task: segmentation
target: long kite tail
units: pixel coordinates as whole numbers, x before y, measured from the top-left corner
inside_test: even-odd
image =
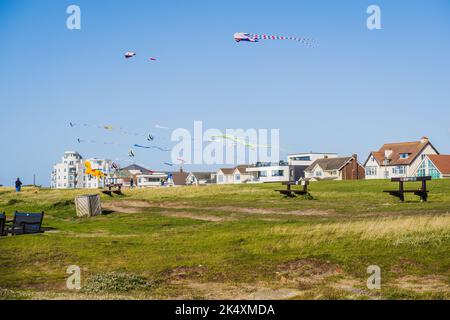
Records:
[[[308,46],[313,46],[315,42],[314,39],[302,37],[279,36],[275,35],[257,34],[256,34],[250,34],[251,37],[257,40],[292,40],[300,42]]]

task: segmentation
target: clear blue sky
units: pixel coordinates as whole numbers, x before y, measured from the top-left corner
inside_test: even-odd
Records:
[[[174,1],[0,0],[0,184],[11,185],[19,175],[25,183],[31,183],[34,172],[38,183],[48,186],[53,163],[58,161],[65,150],[76,150],[86,157],[127,158],[127,150],[118,147],[77,143],[76,138],[135,143],[127,137],[94,129],[86,130],[68,128],[68,121],[118,125],[139,132],[152,131],[155,124],[192,129],[194,120],[202,120],[207,128],[280,128],[281,144],[289,152],[311,151],[334,152],[344,155],[358,153],[363,158],[386,142],[417,140],[426,134],[441,153],[450,153],[450,4],[449,0],[385,1],[376,0],[334,1],[315,0],[303,1]],[[233,32],[249,32],[314,37],[320,46],[310,49],[295,42],[272,41],[236,44],[232,38]],[[369,31],[366,27],[366,7],[377,3],[382,9],[382,31]],[[71,4],[80,5],[82,12],[82,30],[74,31],[66,30],[66,7]],[[168,155],[156,151],[140,152],[137,162],[145,164],[151,169],[163,169],[162,162],[168,160]],[[139,54],[134,60],[124,61],[123,52],[134,50]],[[158,63],[146,62],[149,56],[158,56]]]

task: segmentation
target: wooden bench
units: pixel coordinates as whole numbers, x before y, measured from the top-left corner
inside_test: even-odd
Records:
[[[107,195],[111,197],[113,196],[113,193],[119,195],[123,195],[122,191],[121,190],[123,185],[121,184],[110,184],[105,186],[109,190],[103,190],[102,193]],[[116,190],[113,190],[114,189]]]
[[[286,189],[280,189],[274,190],[284,195],[287,197],[293,198],[297,195],[302,195],[304,196],[309,195],[308,187],[309,183],[308,181],[301,181],[301,183],[302,189],[293,189],[292,186],[296,186],[299,185],[295,182],[284,182],[281,184],[287,187]]]
[[[426,176],[422,177],[414,177],[392,178],[390,182],[399,182],[399,190],[386,190],[382,192],[388,193],[392,196],[399,198],[403,203],[405,200],[405,193],[412,193],[417,196],[419,196],[422,202],[426,202],[428,198],[427,182],[433,178],[430,176]],[[414,190],[405,190],[404,185],[405,182],[421,182],[421,188]]]
[[[14,221],[6,221],[6,232],[14,235],[23,234],[27,234],[42,233],[43,231],[41,227],[44,215],[44,212],[38,213],[24,213],[16,211],[14,215]]]
[[[5,213],[0,213],[0,236],[2,236],[6,235],[5,233],[5,229],[6,217]]]

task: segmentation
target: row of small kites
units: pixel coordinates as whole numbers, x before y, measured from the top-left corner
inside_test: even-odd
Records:
[[[261,40],[290,40],[299,42],[307,46],[311,47],[316,44],[314,39],[305,37],[297,37],[277,35],[257,34],[248,33],[244,32],[238,32],[233,35],[234,40],[237,42],[250,42],[255,43]],[[124,55],[125,59],[130,59],[136,57],[137,53],[133,51],[127,51]],[[149,57],[148,60],[151,61],[157,61],[157,57]]]
[[[95,128],[108,131],[109,132],[115,131],[122,134],[137,137],[145,138],[150,143],[154,143],[160,140],[166,140],[163,138],[155,137],[155,135],[151,133],[145,134],[128,131],[121,127],[117,127],[110,125],[94,125],[86,123],[78,124],[80,123],[70,122],[69,125],[72,128],[76,127]],[[252,149],[259,148],[271,148],[271,146],[258,144],[251,144],[246,140],[233,135],[228,135],[218,135],[212,136],[210,142],[223,142],[233,145],[233,146],[239,144]],[[154,149],[163,152],[170,152],[172,149],[159,145],[147,145],[135,143],[128,151],[128,159],[137,157],[134,149],[138,148],[141,149]],[[96,140],[85,140],[77,137],[77,143],[88,143],[108,145],[112,145],[122,147],[126,147],[125,145],[115,142],[100,142]],[[98,177],[98,172],[94,171],[89,167],[87,165],[86,170],[93,173],[92,175]],[[155,128],[162,129],[171,129],[168,127],[159,125],[155,125]],[[119,171],[120,167],[119,164],[114,163],[113,168]],[[175,164],[168,162],[164,162],[164,165],[169,166],[175,166]],[[184,160],[178,157],[179,164],[184,164]],[[122,160],[120,161],[133,162],[130,160]]]

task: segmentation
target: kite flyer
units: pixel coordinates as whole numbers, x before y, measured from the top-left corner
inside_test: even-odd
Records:
[[[20,178],[17,178],[16,183],[15,181],[16,192],[21,192],[22,182],[21,183]]]

